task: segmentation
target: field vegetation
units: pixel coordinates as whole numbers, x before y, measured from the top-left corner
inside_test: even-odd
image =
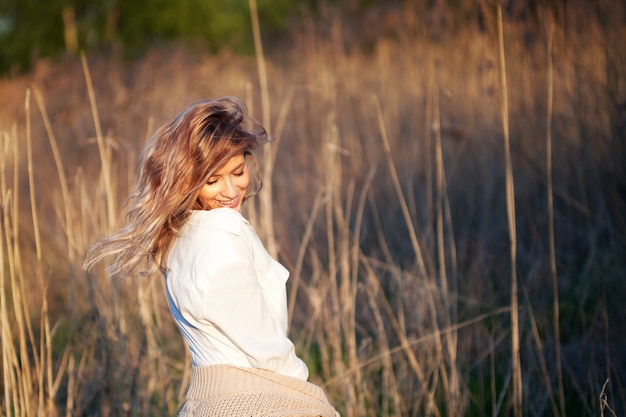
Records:
[[[208,53],[176,42],[156,47],[132,59],[114,49],[35,61],[29,73],[6,75],[0,82],[0,255],[1,375],[0,416],[173,416],[182,403],[190,374],[190,357],[169,314],[161,275],[121,280],[108,275],[103,264],[88,274],[80,267],[87,247],[120,224],[138,153],[155,128],[198,98],[239,95],[275,138],[259,156],[264,175],[264,189],[244,209],[272,253],[292,272],[288,287],[292,337],[315,382],[322,385],[343,416],[613,416],[626,414],[626,255],[626,8],[619,2],[555,2],[524,9],[482,2],[460,10],[408,2],[388,2],[358,10],[322,2],[316,14],[289,24],[287,36],[263,40],[253,18],[254,55],[223,51]]]

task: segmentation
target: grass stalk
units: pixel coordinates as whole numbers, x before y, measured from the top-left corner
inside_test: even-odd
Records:
[[[393,160],[384,119],[382,109],[378,97],[374,95],[374,104],[379,128],[386,158],[396,194],[399,200],[404,217],[416,259],[418,270],[422,277],[426,277],[427,273],[421,248],[416,234],[414,225],[408,207]]]
[[[357,365],[359,361],[357,349],[356,309],[356,281],[351,272],[351,268],[353,259],[351,247],[350,214],[352,211],[351,205],[353,200],[354,188],[353,180],[348,187],[345,208],[341,208],[339,204],[335,204],[335,209],[339,227],[341,244],[340,251],[341,257],[340,261],[341,273],[341,296],[343,337],[347,352],[348,363],[347,366],[352,367]],[[360,368],[355,373],[351,386],[355,400],[355,411],[358,416],[364,415],[365,411],[362,390],[356,388],[363,386],[362,374]]]
[[[63,162],[55,135],[46,108],[43,96],[37,87],[34,85],[32,91],[38,105],[51,148],[56,168],[62,195],[62,203],[65,209],[65,223],[64,228],[68,232],[72,223],[72,219],[70,195]],[[68,255],[71,263],[73,261],[74,255],[75,245],[72,239],[72,233],[66,233],[68,240]]]
[[[16,386],[12,357],[15,356],[13,340],[13,336],[11,330],[8,310],[5,280],[6,281],[5,269],[3,266],[0,270],[0,335],[2,355],[2,380],[3,384],[5,413],[7,416],[11,414],[12,404],[19,404],[16,396],[19,391]],[[0,173],[3,183],[5,166],[4,159],[4,153],[5,145],[9,140],[8,133],[2,135],[3,140],[0,146]],[[4,239],[0,238],[0,265],[5,265],[5,256]],[[3,210],[1,224],[4,232],[5,227],[4,223],[5,215],[5,210]],[[2,193],[2,206],[5,204],[4,193]]]
[[[441,296],[443,303],[443,309],[442,314],[445,326],[450,327],[452,322],[456,321],[456,301],[450,296],[449,279],[447,272],[448,265],[451,264],[451,269],[455,269],[455,256],[454,237],[452,231],[452,224],[450,216],[449,202],[447,196],[447,186],[443,156],[441,126],[440,89],[438,84],[435,88],[433,124],[435,136],[435,170],[437,197],[436,224],[437,232],[437,250],[439,261]],[[460,389],[460,381],[457,368],[457,333],[450,332],[445,335],[446,342],[449,378],[445,386],[449,396],[448,406],[449,412],[455,415],[462,415],[462,409]],[[450,247],[446,249],[446,234],[444,230],[444,222],[448,233],[448,239]],[[446,254],[448,250],[452,259],[446,260]]]
[[[45,372],[47,400],[45,407],[45,415],[53,415],[55,411],[54,398],[59,385],[60,378],[62,377],[64,364],[71,349],[71,344],[66,347],[63,361],[55,379],[53,368],[52,345],[53,331],[50,326],[48,303],[48,281],[43,272],[43,261],[39,223],[37,211],[36,188],[34,174],[30,127],[27,131],[27,157],[31,212],[36,251],[36,273],[42,293],[41,321],[40,352],[40,361],[46,368],[41,370],[40,379],[40,409],[43,408],[42,400],[44,391],[43,386],[43,378]],[[61,187],[63,200],[62,204],[65,215],[65,227],[68,245],[68,259],[72,265],[76,248],[71,230],[72,226],[72,207],[64,167],[50,121],[48,117],[43,98],[39,90],[35,87],[33,91],[48,135]],[[74,308],[74,283],[73,274],[70,274],[72,278],[70,295],[72,312]],[[30,125],[30,117],[26,125]]]
[[[348,352],[344,351],[344,343],[349,344],[352,333],[345,319],[346,309],[350,307],[344,304],[346,279],[341,279],[340,274],[346,269],[340,266],[343,259],[342,246],[343,242],[341,234],[336,234],[335,229],[339,229],[343,226],[340,218],[336,217],[337,209],[340,205],[341,187],[341,165],[338,159],[338,133],[335,121],[336,115],[331,111],[327,116],[325,140],[326,164],[326,188],[329,193],[324,205],[325,211],[326,237],[328,248],[328,267],[330,306],[332,317],[328,317],[328,331],[327,335],[333,351],[332,358],[333,369],[335,374],[343,374],[345,369],[344,359],[346,355],[349,364],[352,360],[348,347]],[[356,411],[359,405],[351,376],[346,378],[344,388],[347,416],[352,417],[357,415]]]
[[[501,93],[501,114],[504,140],[505,166],[506,200],[509,237],[511,267],[510,271],[511,287],[510,303],[511,313],[510,319],[511,323],[512,382],[513,394],[513,413],[515,417],[522,417],[523,411],[522,374],[520,356],[520,335],[518,301],[517,262],[517,244],[515,210],[515,196],[510,146],[507,78],[501,3],[498,3],[497,10],[498,35]]]
[[[616,413],[615,412],[611,406],[609,405],[606,392],[607,385],[609,384],[609,379],[607,379],[604,383],[599,397],[600,403],[600,407],[601,417],[605,417],[605,411],[609,411],[607,412],[610,413],[610,416],[617,417]]]
[[[18,171],[17,128],[13,128],[10,139],[5,142],[3,149],[3,164],[0,170],[3,207],[4,205],[3,222],[6,242],[13,309],[17,331],[19,350],[15,353],[13,366],[15,367],[20,396],[19,401],[23,416],[43,410],[39,408],[36,412],[32,407],[41,407],[38,394],[42,391],[34,391],[33,378],[41,378],[41,365],[37,351],[25,288],[24,274],[20,260],[19,233],[15,228],[19,228],[19,206],[17,202],[18,194],[16,190],[9,189],[7,185],[6,168],[5,162],[10,147],[13,151],[14,187],[17,180],[15,176]],[[31,356],[31,348],[35,350]]]
[[[442,307],[438,312],[433,299],[434,291],[429,291],[429,302],[433,311],[433,317],[441,316],[444,325],[450,326],[449,313],[449,298],[444,231],[444,223],[443,202],[445,197],[443,152],[442,148],[441,127],[440,90],[437,84],[434,89],[433,110],[433,120],[432,124],[435,137],[435,189],[437,193],[435,215],[435,233],[437,245],[436,251],[439,265],[439,277],[440,295]],[[449,366],[451,374],[447,375],[445,355],[441,341],[439,336],[436,340],[437,348],[437,353],[439,357],[442,380],[442,384],[447,406],[451,414],[457,415],[456,392],[453,381],[455,364],[452,357],[446,359],[450,360]],[[446,345],[449,354],[453,352],[453,345],[449,345],[449,339]],[[439,326],[438,322],[433,320],[435,326]]]
[[[96,136],[101,166],[100,172],[104,190],[105,219],[104,230],[98,230],[100,236],[108,234],[114,227],[117,220],[116,202],[114,191],[116,182],[113,177],[111,149],[110,143],[103,135],[100,123],[100,118],[90,71],[85,53],[81,53],[82,68],[85,79]],[[126,369],[130,368],[130,356],[127,349],[128,336],[126,318],[123,313],[121,304],[120,283],[115,277],[110,277],[110,299],[108,309],[103,315],[109,319],[114,329],[115,335],[109,340],[105,340],[112,345],[117,344],[108,354],[115,360],[119,360],[123,364],[121,368]],[[129,393],[125,391],[122,383],[125,381],[125,376],[119,369],[105,369],[113,381],[108,381],[112,386],[112,393],[110,397],[104,399],[104,408],[112,407],[115,411],[129,406],[128,399]]]
[[[32,146],[30,122],[30,90],[27,90],[26,106],[27,128],[26,132],[27,154],[28,176],[30,194],[31,214],[33,225],[33,232],[35,240],[36,264],[36,274],[39,285],[42,290],[42,305],[40,321],[40,332],[39,361],[43,366],[38,373],[38,393],[39,391],[38,413],[44,413],[44,374],[45,369],[43,365],[49,363],[46,359],[51,359],[49,355],[45,355],[51,351],[46,351],[47,340],[49,333],[47,294],[47,283],[43,277],[42,266],[42,260],[41,241],[39,231],[39,223],[37,213],[37,207],[33,166],[32,159]],[[47,414],[53,411],[51,406],[45,412]],[[55,162],[57,161],[56,154],[55,156]],[[47,387],[50,388],[50,383]]]
[[[293,273],[293,282],[292,280],[288,300],[289,300],[288,309],[288,328],[291,328],[291,323],[296,303],[296,299],[301,280],[302,268],[307,247],[311,238],[313,229],[323,198],[326,193],[324,189],[320,189],[317,193],[312,206],[311,211],[300,244]]]
[[[460,330],[485,321],[490,318],[505,314],[510,314],[510,307],[506,306],[489,311],[478,315],[470,319],[455,324],[447,328],[439,329],[435,332],[432,332],[419,337],[413,337],[383,353],[371,356],[366,360],[359,362],[361,369],[365,367],[381,361],[387,355],[394,355],[398,353],[405,352],[407,348],[412,348],[433,340],[440,336],[438,334],[445,334],[451,332],[458,332]],[[378,281],[371,265],[367,261],[376,262],[370,258],[362,256],[362,263],[368,271],[369,278],[375,278],[370,282],[374,284],[373,289],[377,291],[381,295],[380,285],[375,283]],[[344,375],[337,375],[325,381],[323,385],[327,387],[340,382]],[[345,375],[355,372],[355,369],[346,369]],[[389,311],[385,308],[387,314]]]
[[[550,265],[550,272],[553,289],[553,315],[555,346],[555,360],[557,376],[559,404],[561,415],[565,416],[565,398],[561,357],[560,326],[559,288],[556,261],[556,256],[554,222],[553,162],[552,149],[552,128],[554,96],[553,63],[552,51],[553,43],[554,28],[552,25],[549,30],[547,46],[547,94],[546,159],[548,222]]]
[[[372,285],[372,289],[381,297],[381,303],[389,321],[400,342],[400,347],[405,354],[409,363],[411,369],[424,389],[428,391],[428,383],[420,362],[411,348],[411,343],[400,325],[395,313],[388,301],[384,296],[384,291],[376,274],[367,258],[362,260],[362,264],[365,268],[369,284]]]
[[[495,341],[494,330],[491,330],[489,340],[490,347],[489,348],[489,378],[490,384],[489,384],[491,403],[491,407],[492,417],[498,417],[497,398],[496,376],[495,353]]]
[[[74,403],[76,379],[75,374],[75,359],[73,355],[69,355],[68,366],[67,374],[68,374],[67,390],[66,409],[65,417],[71,417],[74,412],[75,403]]]
[[[376,171],[375,167],[372,167],[367,177],[360,194],[357,204],[355,221],[351,247],[346,255],[347,261],[350,262],[349,268],[350,278],[350,291],[348,295],[349,298],[345,301],[351,304],[350,317],[353,328],[353,333],[356,340],[356,318],[358,281],[360,257],[361,252],[360,243],[361,231],[364,211],[372,180]],[[393,376],[393,367],[386,366],[383,377],[383,398],[387,399],[392,396],[396,387],[395,380]],[[365,412],[365,396],[361,390],[356,390],[359,397],[359,406],[358,410],[362,416]],[[359,359],[357,351],[357,343],[354,339],[353,346],[354,350],[353,355],[354,357],[353,362],[355,365],[359,363]],[[359,371],[356,375],[356,382],[359,388],[363,386],[363,374]],[[394,404],[399,404],[397,392],[395,392]],[[388,347],[388,342],[384,340],[384,346]],[[389,409],[389,406],[383,406],[383,410]],[[395,388],[391,389],[390,384]],[[349,229],[348,224],[345,229]]]
[[[246,215],[250,222],[255,225],[260,225],[259,217],[257,211],[257,201],[260,201],[256,198],[248,202],[245,206],[246,211]],[[254,109],[253,93],[252,82],[247,81],[244,88],[245,92],[245,102],[248,103],[248,110],[251,114],[255,114]],[[261,230],[258,232],[262,232]]]
[[[545,358],[544,351],[543,342],[542,342],[537,323],[527,290],[526,288],[523,288],[524,292],[525,303],[528,309],[530,325],[537,352],[537,357],[539,361],[541,371],[541,375],[544,381],[546,388],[546,394],[551,406],[553,415],[556,417],[560,416],[561,414],[557,405],[554,394],[550,376]]]
[[[400,403],[397,391],[395,393],[392,387],[396,387],[393,369],[393,363],[389,354],[390,344],[386,334],[384,323],[380,309],[377,303],[377,295],[371,286],[367,286],[366,291],[368,298],[368,302],[373,315],[378,337],[376,341],[377,345],[378,351],[386,355],[380,360],[383,364],[382,384],[381,417],[388,417],[392,404],[397,407]],[[394,396],[394,400],[390,404],[390,397]]]
[[[111,176],[112,174],[110,152],[110,148],[103,135],[100,123],[100,119],[98,110],[92,81],[87,59],[84,53],[81,53],[81,59],[90,105],[92,112],[92,116],[96,133],[97,144],[101,162],[101,173],[103,178],[105,197],[107,226],[107,230],[111,230],[114,226],[116,218],[116,207]]]
[[[273,158],[274,154],[271,149],[271,142],[265,146],[263,154],[263,182],[264,191],[259,195],[262,212],[261,215],[267,250],[272,257],[276,258],[278,253],[278,245],[276,240],[273,219],[273,184],[272,180],[274,163]],[[256,0],[249,0],[249,3],[257,64],[261,95],[262,119],[265,129],[271,133],[271,124],[270,101],[268,86],[268,79],[262,41]]]

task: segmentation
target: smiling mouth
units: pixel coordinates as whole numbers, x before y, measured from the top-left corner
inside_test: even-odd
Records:
[[[237,206],[239,204],[240,198],[241,197],[236,197],[236,198],[229,200],[216,200],[216,201],[220,206],[224,207],[228,207],[232,208]]]

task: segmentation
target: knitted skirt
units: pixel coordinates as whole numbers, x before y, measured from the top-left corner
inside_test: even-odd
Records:
[[[216,365],[204,367],[193,368],[191,380],[184,405],[178,417],[253,417],[339,417],[339,413],[330,404],[321,388],[309,382],[264,370],[251,368],[241,368],[228,365]]]

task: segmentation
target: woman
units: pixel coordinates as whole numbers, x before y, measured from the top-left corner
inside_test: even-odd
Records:
[[[139,165],[138,179],[130,198],[126,225],[115,234],[99,241],[88,252],[84,266],[88,269],[107,255],[115,256],[110,272],[124,277],[141,268],[144,274],[157,267],[165,274],[167,295],[172,314],[190,349],[193,367],[191,382],[180,416],[338,416],[320,388],[307,382],[308,372],[306,365],[296,356],[293,343],[287,338],[286,282],[289,272],[268,254],[250,224],[240,213],[243,203],[261,187],[253,151],[268,138],[264,129],[249,129],[245,106],[236,98],[226,97],[194,103],[177,117],[159,128],[144,149]]]

